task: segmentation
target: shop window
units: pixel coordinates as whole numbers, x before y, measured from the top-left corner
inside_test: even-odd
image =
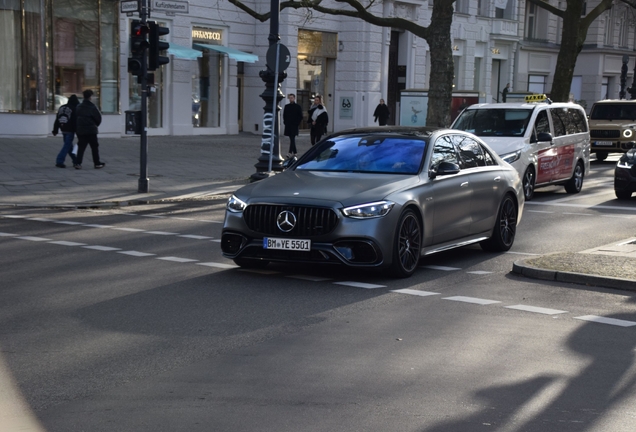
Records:
[[[223,61],[222,55],[214,51],[204,49],[202,57],[198,58],[196,62],[192,62],[192,105],[193,127],[220,127],[221,90]]]
[[[22,47],[21,26],[21,9],[19,0],[4,0],[0,2],[0,51],[2,54],[2,61],[0,61],[0,83],[0,110],[5,111],[22,110],[22,105],[21,70],[22,56],[21,45]]]
[[[542,75],[529,75],[528,82],[528,92],[536,94],[544,94],[545,92],[546,77]]]

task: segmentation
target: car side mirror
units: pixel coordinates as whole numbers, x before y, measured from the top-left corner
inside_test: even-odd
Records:
[[[439,164],[436,169],[430,171],[429,176],[432,180],[438,176],[445,175],[451,175],[456,174],[460,172],[460,168],[458,164],[450,162],[444,161]]]
[[[532,138],[531,143],[542,142],[551,142],[553,139],[551,133],[545,132],[541,132],[536,135],[537,136],[533,135],[533,140]]]

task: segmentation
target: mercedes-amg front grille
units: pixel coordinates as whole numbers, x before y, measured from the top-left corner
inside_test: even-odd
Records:
[[[307,237],[327,234],[334,230],[338,222],[338,218],[335,212],[330,208],[311,207],[301,206],[271,205],[260,205],[249,205],[244,211],[244,219],[249,228],[256,232],[267,235],[283,235],[287,237]],[[283,231],[278,227],[277,222],[278,216],[284,211],[292,212],[295,217],[295,225],[290,231]]]

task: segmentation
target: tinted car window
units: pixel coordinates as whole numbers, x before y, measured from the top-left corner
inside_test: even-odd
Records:
[[[535,124],[535,130],[537,134],[543,132],[547,133],[551,133],[549,122],[547,114],[545,110],[543,110],[538,113]]]
[[[458,135],[455,139],[462,163],[464,168],[471,168],[481,166],[485,166],[485,159],[481,145],[469,137]]]
[[[357,172],[392,173],[399,174],[418,174],[427,142],[423,139],[412,137],[375,135],[371,136],[361,136],[345,136],[335,137],[322,143],[307,155],[312,157],[308,160],[304,157],[294,169],[301,170],[307,170]]]
[[[567,125],[566,127],[567,119],[567,109],[557,108],[550,110],[554,131],[555,136],[561,136],[566,135],[567,131]]]
[[[577,133],[581,133],[588,132],[588,126],[586,121],[584,112],[582,110],[574,108],[568,108],[568,114],[571,118],[571,122],[575,124]]]
[[[590,120],[636,120],[636,105],[632,104],[610,103],[612,104],[598,104],[594,106],[590,116]]]
[[[459,159],[452,141],[453,141],[453,136],[449,135],[445,135],[436,140],[433,151],[431,162],[431,167],[434,171],[438,167],[441,162],[450,162],[455,164],[460,165]]]
[[[531,109],[496,109],[472,109],[463,111],[454,124],[453,128],[473,133],[478,136],[508,136],[512,137],[524,135],[530,118],[532,113]]]

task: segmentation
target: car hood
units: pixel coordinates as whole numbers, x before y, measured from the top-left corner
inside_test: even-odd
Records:
[[[396,191],[406,189],[419,183],[419,177],[414,175],[369,174],[353,173],[324,172],[299,170],[295,171],[289,170],[239,189],[234,195],[249,202],[268,200],[279,202],[283,199],[292,199],[296,201],[309,201],[338,202],[345,206],[381,200]]]
[[[525,137],[508,137],[486,136],[480,136],[481,139],[488,144],[491,149],[501,156],[518,150],[524,146],[525,141]]]
[[[609,129],[632,128],[636,127],[636,122],[626,122],[622,120],[617,120],[613,121],[609,120],[590,120],[590,126],[589,124],[590,129]]]

